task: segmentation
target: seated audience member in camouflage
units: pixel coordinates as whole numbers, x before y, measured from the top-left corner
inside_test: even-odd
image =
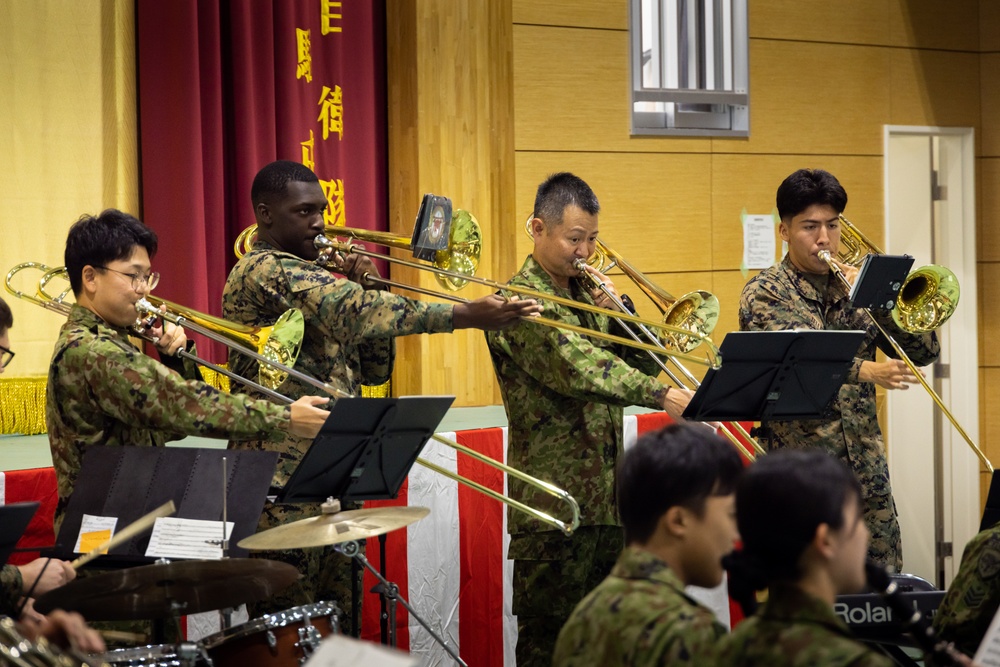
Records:
[[[519,318],[540,312],[541,308],[529,300],[508,301],[492,295],[464,304],[429,303],[384,291],[377,283],[360,284],[364,274],[380,275],[369,257],[333,255],[332,271],[314,262],[320,256],[312,240],[325,231],[324,212],[329,204],[316,174],[300,163],[279,160],[263,167],[252,182],[251,199],[257,226],[257,238],[251,250],[235,265],[227,280],[223,296],[223,317],[252,326],[273,323],[287,308],[301,308],[305,318],[305,332],[296,368],[353,395],[358,393],[361,385],[380,385],[390,378],[395,356],[395,336],[422,333],[448,333],[461,328],[495,328],[513,325]],[[283,593],[250,607],[252,616],[323,600],[337,601],[343,612],[341,629],[352,635],[351,561],[328,547],[294,551],[258,552],[256,556],[285,561],[297,567],[305,576]],[[231,442],[232,448],[278,451],[280,461],[272,482],[274,489],[282,488],[310,446],[312,439],[292,436]],[[266,504],[259,525],[260,530],[320,514],[318,504]],[[294,399],[313,390],[309,385],[290,377],[279,390]],[[239,374],[255,373],[253,360],[231,351],[230,367]],[[254,396],[250,389],[236,388]]]
[[[33,598],[66,584],[76,577],[76,572],[68,562],[54,559],[39,558],[24,565],[5,564],[0,572],[0,615],[12,617],[20,621],[19,631],[30,640],[42,635],[61,646],[68,646],[89,652],[99,652],[105,650],[104,642],[96,631],[88,628],[80,615],[59,610],[45,616],[33,611],[32,600],[27,600],[23,608],[23,613],[19,614],[23,597],[30,594]],[[9,305],[0,297],[0,374],[4,373],[6,367],[13,357],[9,335],[9,331],[13,325],[13,318]]]
[[[627,545],[608,577],[580,602],[558,636],[552,667],[651,667],[682,664],[711,664],[710,654],[727,629],[718,622],[713,612],[684,593],[684,586],[716,587],[723,578],[722,557],[732,552],[737,535],[735,515],[735,486],[744,465],[733,447],[702,426],[671,425],[661,431],[643,436],[624,456],[618,469],[617,498]]]
[[[940,638],[954,643],[959,650],[969,655],[974,655],[1000,605],[1000,523],[977,534],[965,547],[960,567],[933,619],[933,625]]]
[[[514,560],[513,612],[518,617],[517,663],[519,667],[549,666],[557,634],[576,604],[609,573],[624,545],[614,500],[615,467],[623,445],[623,406],[634,405],[665,410],[677,421],[690,399],[692,392],[667,387],[656,379],[659,369],[644,351],[552,328],[523,324],[506,331],[486,335],[493,365],[501,389],[509,426],[507,455],[509,465],[567,490],[581,505],[581,526],[571,538],[521,513],[508,512],[509,556]],[[603,292],[585,286],[573,262],[586,259],[595,251],[600,205],[594,192],[581,178],[566,172],[552,175],[538,187],[530,226],[535,246],[511,284],[612,309],[613,305]],[[598,331],[624,334],[608,317],[546,302],[545,317]],[[530,506],[557,510],[551,497],[513,479],[509,483],[510,496]],[[612,281],[588,266],[587,270],[613,290]]]
[[[891,357],[897,356],[890,343],[880,334],[864,312],[851,306],[847,291],[817,254],[826,249],[836,259],[841,237],[840,216],[847,204],[847,193],[834,176],[824,170],[799,170],[787,177],[777,190],[776,203],[780,219],[779,234],[788,244],[788,252],[782,262],[759,273],[746,284],[741,295],[739,317],[741,331],[766,331],[800,329],[829,330],[862,330],[868,333],[826,418],[819,419],[769,423],[775,447],[820,448],[846,462],[861,483],[863,516],[872,535],[868,557],[878,563],[901,571],[902,561],[899,526],[891,489],[882,436],[876,414],[876,385],[889,389],[902,389],[918,381],[903,361],[891,358],[884,362],[875,362],[877,348]],[[917,365],[927,365],[937,358],[940,348],[935,334],[911,335],[897,328],[887,312],[874,312],[879,322],[899,343]],[[840,265],[848,279],[853,281],[858,271],[846,265]]]
[[[866,584],[864,568],[869,534],[863,519],[859,482],[842,462],[822,451],[781,450],[760,459],[745,472],[737,485],[736,504],[738,526],[743,548],[726,559],[730,576],[730,594],[740,600],[745,609],[754,604],[754,591],[768,588],[768,599],[756,614],[740,623],[724,641],[715,665],[730,667],[811,667],[815,666],[888,667],[894,663],[857,641],[832,609],[837,595],[860,592]]]
[[[135,304],[155,286],[159,275],[151,271],[150,261],[157,249],[156,233],[132,216],[110,208],[97,217],[83,215],[69,230],[64,259],[76,301],[57,341],[48,376],[46,416],[52,457],[58,481],[58,503],[55,520],[57,532],[80,469],[82,457],[88,448],[98,446],[164,446],[166,442],[190,435],[220,438],[264,437],[289,431],[308,437],[316,435],[329,413],[315,406],[327,403],[326,398],[306,397],[289,406],[278,406],[269,402],[221,392],[201,381],[196,365],[173,355],[188,342],[182,328],[164,322],[149,329],[163,363],[154,360],[132,345],[126,327],[135,324],[138,313]]]

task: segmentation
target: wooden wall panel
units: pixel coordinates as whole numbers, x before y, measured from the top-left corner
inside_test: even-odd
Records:
[[[983,262],[987,261],[1000,262],[1000,186],[1000,158],[980,158],[975,165],[978,167],[980,203],[977,220],[977,235],[978,261]]]
[[[979,357],[980,365],[986,367],[1000,367],[1000,347],[997,343],[1000,338],[1000,310],[997,306],[1000,301],[1000,263],[990,262],[981,262],[978,266],[978,283],[977,287],[979,322],[979,340],[980,344]],[[998,446],[1000,446],[1000,433],[998,433]],[[1000,393],[1000,386],[996,389]]]
[[[629,151],[692,152],[709,150],[710,144],[702,139],[630,137],[628,53],[628,34],[621,31],[515,25],[514,30],[515,140],[518,151]]]
[[[601,237],[612,247],[642,269],[650,271],[702,271],[710,269],[710,254],[707,245],[710,226],[710,159],[707,155],[631,154],[519,152],[516,159],[517,179],[518,240],[530,246],[530,241],[520,228],[532,209],[537,185],[549,174],[558,171],[571,171],[585,180],[594,190],[601,204]]]
[[[403,0],[387,4],[389,91],[390,205],[392,231],[409,236],[422,193],[429,192],[450,196],[456,208],[472,210],[483,226],[485,251],[479,272],[488,275],[513,268],[514,254],[507,245],[496,243],[497,223],[512,216],[513,190],[513,105],[511,59],[512,21],[510,0],[484,3],[454,3],[447,0]],[[500,401],[481,331],[466,331],[448,335],[404,337],[398,340],[398,359],[393,380],[396,395],[455,393],[457,405],[483,405]],[[397,268],[392,278],[436,289],[437,283],[429,273]],[[489,293],[488,287],[468,287],[461,295],[471,298]],[[440,38],[462,34],[462,39]]]
[[[890,55],[888,49],[863,46],[785,41],[751,40],[750,57],[752,70],[750,78],[751,136],[746,140],[713,139],[713,151],[783,154],[823,155],[827,154],[878,155],[882,152],[882,125],[890,115]]]
[[[605,0],[547,0],[543,3],[536,0],[513,0],[513,20],[515,24],[527,24],[623,30],[627,30],[628,14],[628,2],[609,2]]]
[[[984,157],[1000,157],[1000,53],[990,53],[981,55],[980,67],[981,115],[981,124],[982,130],[980,142],[980,155]]]
[[[775,193],[783,179],[799,168],[820,168],[831,172],[840,180],[848,195],[848,207],[844,213],[878,244],[882,243],[884,210],[882,187],[882,157],[774,155],[714,155],[712,164],[712,266],[716,271],[738,269],[742,260],[743,232],[739,215],[744,208],[751,214],[769,214],[775,207]]]
[[[979,0],[979,47],[982,52],[1000,52],[1000,4],[994,0]]]
[[[916,49],[942,49],[979,52],[979,32],[971,28],[977,25],[979,18],[979,0],[949,0],[945,3],[938,0],[889,0],[889,43],[894,46]]]
[[[826,0],[769,0],[765,2],[750,2],[749,30],[751,38],[759,38],[836,43],[874,45],[885,44],[888,38],[889,14],[889,0],[839,0],[833,3]]]
[[[892,49],[891,54],[891,110],[888,122],[892,124],[940,126],[979,127],[980,119],[979,80],[979,54],[907,49]]]

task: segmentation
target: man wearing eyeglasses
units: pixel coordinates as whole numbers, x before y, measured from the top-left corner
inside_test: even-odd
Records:
[[[83,216],[70,228],[65,251],[65,264],[76,301],[57,341],[48,376],[46,416],[59,497],[55,520],[57,532],[76,480],[85,450],[98,445],[162,446],[168,441],[191,435],[225,439],[268,438],[288,431],[302,437],[315,437],[329,413],[315,406],[325,403],[325,398],[306,396],[288,407],[219,391],[201,381],[194,362],[173,355],[188,344],[183,328],[161,322],[146,330],[160,354],[162,364],[140,352],[130,341],[128,327],[135,324],[138,314],[136,303],[156,285],[159,275],[151,271],[151,259],[157,248],[156,233],[132,216],[110,208],[98,216]]]

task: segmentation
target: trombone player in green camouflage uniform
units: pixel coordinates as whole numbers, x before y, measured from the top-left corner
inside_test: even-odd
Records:
[[[785,179],[776,193],[781,238],[789,244],[785,259],[752,278],[742,290],[739,313],[741,331],[767,331],[801,329],[828,330],[863,330],[867,334],[832,405],[830,415],[824,419],[769,423],[775,447],[820,447],[846,462],[861,482],[865,523],[870,531],[869,557],[878,563],[901,571],[902,557],[899,526],[891,489],[883,440],[876,414],[876,385],[889,389],[905,389],[918,381],[903,361],[891,358],[884,362],[875,362],[877,348],[892,358],[896,353],[861,310],[852,307],[847,292],[818,254],[825,249],[836,258],[840,242],[840,215],[847,206],[847,194],[835,177],[824,170],[800,170]],[[882,325],[892,334],[917,366],[932,363],[941,351],[935,333],[918,335],[905,332],[893,323],[887,312],[872,311]],[[853,283],[858,269],[838,262],[846,277]]]
[[[486,336],[509,422],[507,464],[565,489],[580,503],[580,527],[571,538],[516,513],[508,513],[509,557],[514,560],[513,612],[518,618],[517,666],[550,665],[556,636],[577,603],[610,572],[625,544],[614,499],[615,466],[623,448],[623,406],[634,405],[665,410],[677,421],[693,393],[666,386],[657,380],[658,368],[644,351],[546,327],[525,324]],[[510,284],[603,307],[614,307],[605,292],[584,286],[574,262],[587,259],[595,251],[600,205],[591,188],[579,177],[565,172],[552,175],[539,186],[530,225],[535,247]],[[546,303],[545,317],[607,333],[613,328],[609,317]],[[511,478],[508,491],[513,498],[534,507],[546,507],[550,498]],[[587,270],[613,289],[610,280],[588,266]]]

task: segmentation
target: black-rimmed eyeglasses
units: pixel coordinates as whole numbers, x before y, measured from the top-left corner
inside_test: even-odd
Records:
[[[5,368],[11,361],[15,355],[15,353],[6,347],[0,346],[0,369]]]

